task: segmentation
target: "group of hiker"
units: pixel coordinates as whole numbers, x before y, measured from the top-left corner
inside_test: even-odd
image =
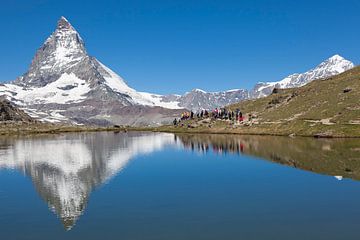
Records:
[[[188,111],[182,113],[180,119],[175,118],[173,122],[174,125],[176,125],[182,121],[186,120],[195,119],[199,119],[206,118],[210,117],[214,119],[218,119],[236,121],[242,122],[244,119],[243,115],[239,108],[234,111],[223,108],[215,108],[210,112],[207,110],[201,110],[194,113],[193,111],[188,112]]]
[[[216,119],[222,119],[229,120],[242,121],[244,120],[242,112],[238,109],[234,110],[236,111],[228,110],[225,108],[215,108],[212,113],[213,113],[213,117]]]
[[[206,110],[202,110],[195,113],[193,111],[189,112],[183,112],[181,115],[180,121],[181,120],[185,120],[194,119],[195,115],[198,118],[209,117],[209,112]]]

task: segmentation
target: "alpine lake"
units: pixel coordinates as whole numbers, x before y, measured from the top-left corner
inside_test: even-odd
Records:
[[[0,239],[17,239],[145,239],[163,240],[192,239],[200,240],[217,239],[293,239],[359,239],[360,213],[360,139],[323,139],[292,137],[186,134],[131,132],[98,132],[94,133],[72,133],[53,135],[38,135],[0,138]]]

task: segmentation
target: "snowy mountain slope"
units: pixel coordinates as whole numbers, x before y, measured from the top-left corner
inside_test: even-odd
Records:
[[[13,98],[13,100],[17,105],[32,104],[55,103],[62,104],[78,102],[82,101],[86,98],[86,94],[90,92],[91,89],[88,83],[84,80],[80,79],[73,73],[64,73],[55,81],[43,86],[37,87],[28,87],[28,88],[13,84],[7,84],[2,88],[0,88],[0,92],[6,95],[10,98]]]
[[[274,88],[289,88],[300,87],[314,80],[319,79],[327,78],[341,73],[350,69],[354,67],[354,64],[351,62],[338,55],[335,55],[321,63],[316,67],[304,73],[299,74],[297,73],[290,75],[282,80],[277,82],[257,83],[250,93],[251,98],[256,98],[268,96],[272,92]]]
[[[181,108],[176,101],[172,101],[166,102],[162,101],[162,95],[155,94],[143,92],[139,92],[129,87],[121,77],[101,63],[99,62],[102,68],[101,72],[104,77],[106,85],[110,87],[114,91],[121,93],[127,94],[133,99],[135,104],[145,105],[150,106],[158,106],[166,108],[175,109],[179,109]]]

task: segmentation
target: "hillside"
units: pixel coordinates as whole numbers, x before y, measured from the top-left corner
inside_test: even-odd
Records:
[[[281,90],[267,97],[255,100],[246,101],[238,104],[231,105],[230,109],[240,108],[244,113],[256,115],[257,119],[252,122],[257,122],[265,128],[270,128],[279,133],[288,132],[298,134],[308,134],[341,135],[356,134],[360,136],[360,66],[353,69],[336,76],[323,80],[314,81],[300,88]]]
[[[339,137],[352,136],[360,137],[360,67],[356,67],[339,75],[322,80],[313,81],[306,85],[299,88],[275,90],[270,96],[253,100],[249,100],[228,106],[228,109],[233,110],[240,109],[245,115],[245,121],[239,124],[226,120],[205,120],[206,124],[203,124],[204,120],[196,120],[185,123],[185,126],[191,125],[189,129],[182,127],[173,128],[173,131],[206,132],[256,134],[293,135],[330,137],[331,136]]]
[[[22,122],[27,123],[34,122],[34,119],[33,119],[27,114],[22,110],[21,110],[9,101],[3,98],[0,98],[0,122]]]

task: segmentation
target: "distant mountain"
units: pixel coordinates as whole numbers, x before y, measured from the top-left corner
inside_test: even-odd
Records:
[[[304,73],[297,73],[290,75],[282,80],[277,82],[272,82],[260,83],[256,84],[250,93],[250,98],[255,98],[264,97],[270,95],[274,88],[278,88],[282,89],[289,88],[301,87],[310,82],[317,79],[322,79],[339,74],[350,69],[354,67],[354,64],[351,62],[338,55],[335,55],[321,63],[316,67]]]
[[[235,103],[245,99],[249,99],[249,94],[247,90],[241,89],[237,89],[219,92],[206,92],[200,89],[195,89],[189,92],[188,92],[183,95],[171,95],[165,96],[161,99],[165,102],[169,99],[169,101],[176,101],[180,107],[193,110],[195,111],[203,109],[215,109],[216,107],[220,107]]]
[[[133,125],[156,125],[169,122],[179,114],[179,107],[176,102],[161,102],[158,95],[138,92],[127,85],[123,79],[95,58],[88,55],[83,41],[79,34],[65,18],[61,17],[54,32],[37,51],[28,71],[13,82],[0,87],[0,92],[6,95],[8,99],[14,102],[23,108],[31,115],[47,121],[70,121],[76,123],[116,124]]]
[[[354,67],[353,63],[338,55],[335,55],[326,60],[313,69],[301,74],[297,73],[289,76],[280,81],[274,82],[259,83],[255,85],[253,89],[249,91],[245,89],[238,89],[220,92],[206,92],[199,89],[195,89],[182,95],[170,95],[161,98],[165,103],[168,97],[170,102],[173,101],[177,101],[179,106],[187,109],[197,110],[202,109],[213,109],[217,107],[221,107],[239,102],[244,100],[265,97],[271,94],[274,88],[278,88],[282,89],[300,87],[316,79],[321,79],[336,75],[341,73]]]

